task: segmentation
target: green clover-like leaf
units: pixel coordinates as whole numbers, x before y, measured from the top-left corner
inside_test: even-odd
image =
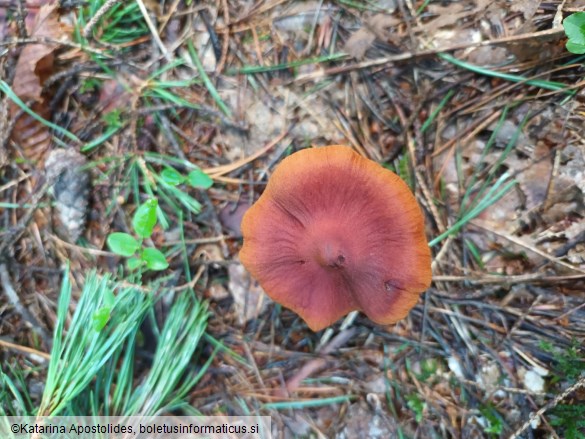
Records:
[[[147,268],[149,269],[158,271],[166,269],[169,265],[164,254],[156,248],[149,247],[151,248],[145,248],[142,253],[141,258],[146,264]]]
[[[122,256],[127,257],[134,255],[139,248],[140,244],[133,236],[126,233],[116,232],[109,235],[107,239],[107,244],[110,249],[115,253]]]
[[[585,52],[585,44],[580,44],[572,42],[574,41],[569,40],[566,44],[566,49],[570,52],[574,54],[584,54]]]
[[[143,260],[137,257],[131,257],[126,261],[127,263],[127,268],[132,271],[133,271],[139,268],[144,262]]]
[[[162,171],[160,175],[163,181],[168,184],[172,186],[177,186],[185,181],[185,177],[178,172],[178,171],[173,168],[167,167]]]
[[[133,227],[136,234],[143,238],[147,238],[151,236],[152,233],[157,220],[156,213],[158,202],[155,198],[149,199],[139,206],[134,215],[133,220]]]
[[[193,170],[188,175],[188,183],[195,188],[206,189],[210,188],[213,184],[212,178],[200,170]]]
[[[573,44],[581,45],[585,45],[585,12],[577,12],[565,18],[563,22],[563,25],[566,35]]]

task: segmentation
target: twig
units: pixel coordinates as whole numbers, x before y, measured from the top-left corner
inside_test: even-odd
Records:
[[[515,439],[527,429],[531,424],[535,420],[541,416],[547,411],[555,407],[570,394],[575,391],[582,387],[585,387],[585,376],[583,376],[577,382],[544,406],[535,413],[532,414],[526,422],[509,437],[509,439]]]
[[[31,219],[37,207],[32,207],[21,217],[16,225],[5,232],[0,233],[0,259],[4,256],[9,247],[19,238],[24,231],[28,223]],[[41,188],[35,191],[31,198],[30,205],[35,206],[39,203],[40,199],[44,196],[49,186],[46,182]]]
[[[514,275],[503,275],[501,276],[488,274],[476,277],[468,276],[442,275],[437,275],[433,276],[433,282],[462,282],[469,283],[473,285],[500,284],[505,284],[509,285],[523,283],[552,283],[585,280],[585,274],[570,275],[562,276],[547,276],[541,273],[528,273],[530,274]]]
[[[47,236],[60,245],[67,248],[73,249],[77,251],[95,256],[102,256],[115,257],[116,253],[108,251],[100,250],[76,245],[62,240],[55,235],[51,234]]]
[[[16,120],[9,121],[8,112],[8,98],[5,94],[0,100],[0,168],[5,165],[7,156],[8,156],[6,147],[10,138],[15,121]],[[0,58],[0,77],[6,77],[6,58]]]
[[[485,222],[477,220],[472,220],[470,223],[480,228],[503,238],[513,243],[529,250],[548,260],[549,261],[557,264],[574,271],[585,274],[585,270],[570,264],[551,255],[524,241],[519,238],[497,230],[495,228],[491,227]]]
[[[43,329],[39,322],[30,311],[21,304],[19,297],[12,285],[6,266],[3,262],[0,266],[0,281],[9,301],[20,316],[31,325],[32,329],[47,343],[51,339],[47,332]]]
[[[197,283],[201,277],[206,267],[206,265],[201,265],[198,270],[193,279],[189,282],[183,285],[178,286],[171,289],[175,292],[178,292],[194,288],[194,287]]]
[[[172,58],[166,47],[162,41],[155,26],[154,25],[144,4],[142,0],[135,0],[138,5],[140,10],[156,44],[159,48],[164,57],[170,62],[172,61]]]
[[[253,154],[249,156],[233,162],[232,163],[211,168],[207,168],[203,169],[203,173],[204,172],[214,179],[218,177],[222,176],[239,168],[255,160],[260,157],[277,144],[287,135],[288,131],[285,130],[271,142],[264,147]]]
[[[409,130],[406,135],[407,141],[407,146],[410,158],[412,168],[414,172],[416,181],[421,189],[426,206],[432,215],[440,234],[447,230],[441,216],[436,208],[432,194],[422,174],[417,167],[414,141]]]
[[[321,353],[325,352],[329,348],[327,344],[333,335],[334,331],[330,326],[325,331],[318,344],[316,350]],[[355,320],[358,314],[358,311],[352,311],[346,316],[341,325],[340,331],[343,331],[351,326]]]
[[[9,342],[0,338],[0,346],[3,346],[9,349],[15,350],[23,353],[30,356],[32,358],[36,357],[41,358],[44,360],[49,361],[51,357],[50,354],[25,346],[23,346]]]
[[[204,203],[208,210],[210,217],[214,233],[218,236],[223,236],[222,231],[222,226],[219,217],[215,208],[209,196],[206,191],[201,191],[201,197]],[[220,247],[222,250],[222,256],[226,259],[228,259],[230,254],[226,241],[223,239],[219,241]]]
[[[221,56],[218,62],[216,69],[216,74],[221,74],[226,63],[229,45],[229,38],[230,34],[229,29],[230,23],[229,6],[227,0],[222,0],[222,6],[224,18],[224,22],[227,31],[224,34],[224,36],[221,51]]]
[[[51,44],[78,49],[89,53],[110,59],[115,59],[115,57],[97,49],[94,49],[86,45],[79,44],[64,40],[41,36],[39,37],[16,38],[0,40],[0,47],[5,46],[15,46],[23,44]],[[133,64],[128,64],[133,66]]]
[[[303,380],[324,367],[327,363],[326,359],[321,357],[312,360],[307,363],[294,375],[286,382],[286,393],[294,392],[299,386]],[[357,330],[356,328],[350,328],[342,331],[329,342],[320,352],[321,355],[326,355],[338,349],[354,336]]]
[[[15,3],[17,3],[17,9],[16,20],[18,32],[21,38],[25,38],[28,36],[25,22],[26,16],[26,9],[24,5],[24,0],[19,0]]]
[[[316,80],[328,76],[344,73],[358,69],[363,69],[395,63],[425,57],[432,56],[446,52],[451,52],[471,48],[482,47],[536,39],[540,37],[556,37],[560,38],[565,31],[561,28],[530,33],[493,40],[469,44],[468,43],[452,45],[447,47],[423,50],[419,52],[408,52],[392,55],[345,66],[339,66],[324,70],[299,75],[291,82],[302,82]]]
[[[506,392],[515,394],[534,395],[538,395],[543,396],[547,394],[544,392],[536,392],[531,390],[519,388],[502,386],[500,385],[492,386],[488,386],[488,389],[484,388],[486,387],[484,383],[479,382],[466,379],[465,378],[455,377],[456,380],[467,385],[473,386],[482,390],[488,390],[491,392],[499,391],[500,390]]]

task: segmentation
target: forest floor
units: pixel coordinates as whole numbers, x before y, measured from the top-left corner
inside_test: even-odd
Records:
[[[0,0],[0,325],[0,414],[82,414],[83,409],[122,414],[177,412],[178,398],[203,414],[271,415],[275,437],[404,438],[546,437],[585,438],[585,57],[567,52],[562,19],[585,8],[585,1],[488,0],[438,1],[404,0],[354,1],[207,1],[201,2]],[[433,258],[433,283],[407,318],[390,327],[377,326],[361,314],[349,324],[314,334],[296,314],[271,302],[239,262],[241,216],[260,194],[278,162],[298,149],[341,143],[395,171],[410,185],[423,210]],[[130,404],[156,373],[166,392],[156,409]],[[95,397],[88,389],[109,378],[127,383],[127,398],[116,392]],[[76,357],[80,376],[64,378],[47,367],[52,362],[64,369]],[[158,220],[151,231],[136,223],[137,211]],[[110,240],[116,231],[135,237],[114,248]],[[55,351],[60,339],[80,352]],[[166,330],[177,345],[163,347]],[[54,383],[67,387],[72,393],[54,391]],[[116,348],[108,351],[104,340],[114,340]],[[128,332],[121,332],[125,322],[135,322]],[[71,290],[71,302],[58,303]]]

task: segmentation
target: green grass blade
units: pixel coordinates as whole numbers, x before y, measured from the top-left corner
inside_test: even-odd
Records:
[[[195,65],[199,73],[202,80],[213,99],[216,103],[220,109],[227,117],[231,118],[232,114],[228,107],[223,101],[220,96],[216,88],[207,74],[199,57],[191,41],[192,40],[188,40],[188,50],[192,61]]]
[[[300,409],[317,407],[321,407],[334,404],[349,402],[352,400],[358,398],[354,395],[345,395],[341,396],[327,398],[306,400],[290,401],[277,402],[264,404],[262,406],[263,409],[285,410],[292,409]]]
[[[482,201],[477,204],[476,207],[469,212],[454,224],[446,231],[429,242],[429,247],[432,247],[440,242],[447,237],[456,233],[460,230],[470,221],[477,216],[484,210],[495,203],[505,195],[518,182],[514,180],[509,182],[498,192],[494,194],[493,193],[502,183],[504,179],[508,179],[509,175],[505,174],[499,183],[488,192]]]
[[[100,145],[111,137],[121,129],[118,127],[111,127],[105,131],[102,135],[90,142],[85,145],[81,148],[81,152],[86,152],[90,151]]]
[[[455,92],[452,88],[443,98],[437,107],[432,112],[428,118],[425,121],[421,127],[421,132],[424,133],[431,125],[434,121],[437,116],[451,98]]]
[[[438,56],[448,62],[470,71],[487,76],[494,77],[517,83],[523,82],[529,85],[549,90],[558,91],[563,91],[568,94],[573,94],[576,92],[572,90],[565,90],[567,86],[562,83],[552,81],[534,80],[527,80],[523,77],[491,70],[486,68],[474,65],[458,59],[448,54],[442,53],[438,55]]]

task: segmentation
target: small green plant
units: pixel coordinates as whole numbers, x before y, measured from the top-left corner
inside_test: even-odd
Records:
[[[550,415],[550,424],[555,427],[563,428],[564,436],[567,439],[585,439],[585,404],[570,405],[568,404],[561,404],[552,409]]]
[[[570,347],[562,350],[556,348],[549,342],[541,342],[540,345],[541,349],[552,354],[553,356],[555,365],[554,370],[554,375],[550,382],[553,384],[563,379],[573,383],[579,379],[581,375],[585,373],[585,354],[581,345],[578,340],[573,340]]]
[[[585,353],[579,340],[574,339],[569,347],[561,349],[557,348],[550,342],[540,342],[541,349],[552,354],[554,367],[553,371],[553,375],[549,382],[552,384],[562,381],[572,384],[578,381],[585,373]],[[585,404],[576,402],[573,404],[559,404],[550,411],[550,424],[556,428],[558,433],[562,433],[562,437],[569,439],[585,439]]]
[[[426,407],[426,403],[416,394],[406,395],[407,404],[410,409],[414,412],[416,422],[418,423],[422,422],[423,416],[424,411]]]
[[[186,183],[195,188],[208,189],[213,185],[213,180],[206,174],[202,171],[198,169],[192,171],[185,177],[173,168],[167,167],[161,172],[160,176],[164,182],[172,186],[176,186],[180,184]]]
[[[151,198],[139,206],[134,215],[132,225],[137,238],[130,234],[121,232],[116,232],[109,235],[107,239],[108,247],[115,253],[121,256],[129,258],[127,262],[129,270],[134,270],[139,268],[144,265],[148,269],[158,271],[166,269],[169,265],[164,254],[159,250],[153,247],[145,247],[143,241],[151,236],[157,221],[157,212],[158,202],[156,198]]]
[[[585,12],[577,12],[565,18],[563,25],[568,40],[566,44],[566,49],[570,52],[576,54],[585,54]]]
[[[101,87],[102,81],[96,78],[95,78],[89,77],[91,78],[85,78],[81,83],[81,85],[79,91],[80,93],[93,92],[97,91]]]
[[[135,161],[133,167],[134,181],[140,180],[145,192],[152,197],[156,197],[172,211],[177,213],[181,211],[196,215],[200,213],[202,207],[200,202],[189,194],[184,185],[203,190],[209,189],[213,185],[213,180],[201,170],[188,161],[154,153],[145,153],[143,162]],[[167,222],[166,218],[159,210],[159,219],[164,229]],[[185,176],[175,169],[177,165],[189,171]],[[157,170],[158,166],[162,167],[162,171]]]
[[[504,426],[502,418],[498,411],[490,404],[489,404],[479,409],[484,418],[487,424],[484,428],[484,432],[499,437],[502,433],[504,429]]]

